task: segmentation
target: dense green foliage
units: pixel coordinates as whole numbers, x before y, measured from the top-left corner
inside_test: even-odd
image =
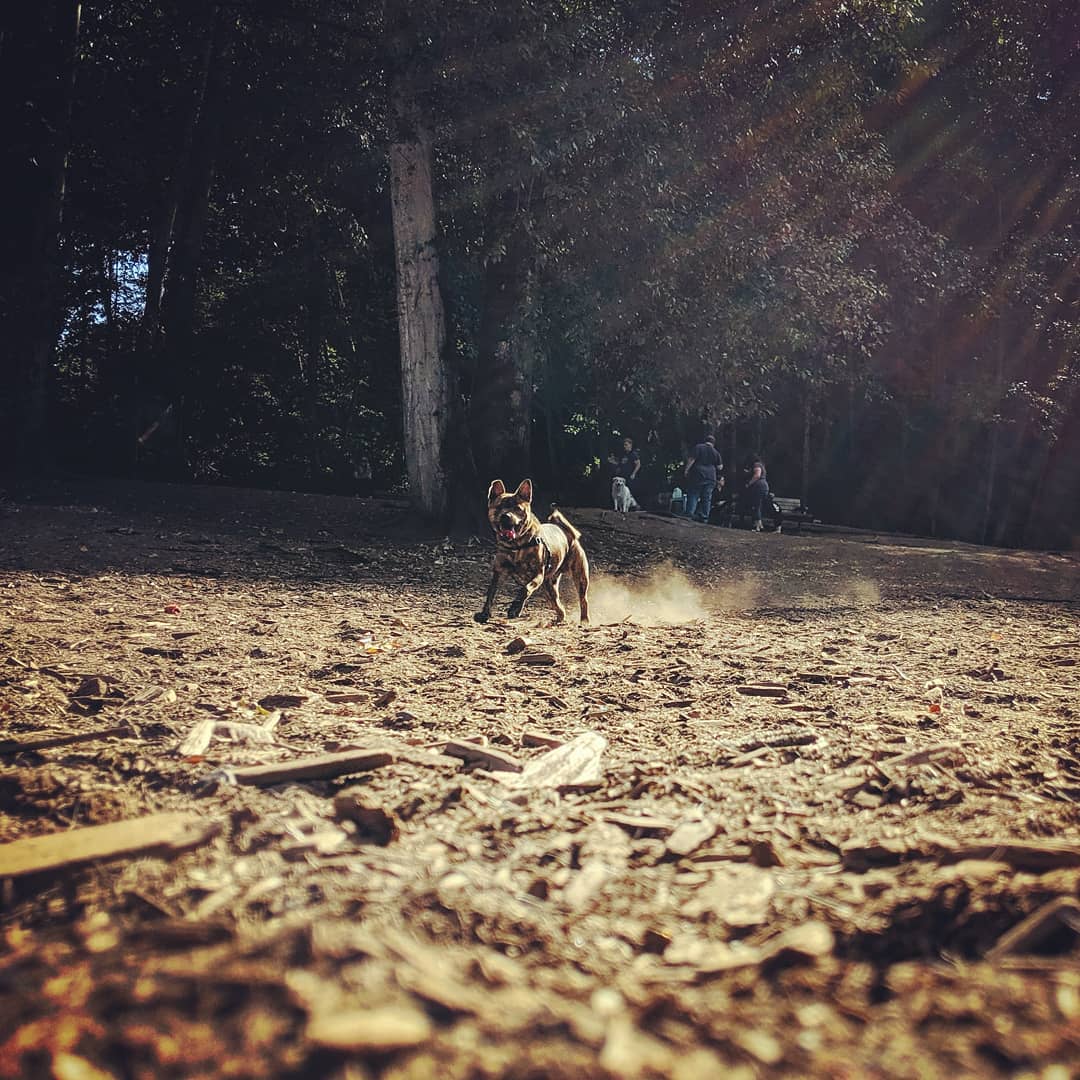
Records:
[[[394,134],[391,84],[404,78],[433,135],[442,286],[450,326],[448,356],[467,423],[456,432],[477,475],[528,468],[563,498],[605,498],[602,462],[622,431],[636,436],[647,463],[644,486],[656,488],[707,423],[730,460],[760,446],[778,492],[800,494],[826,519],[1008,543],[1069,546],[1080,529],[1077,210],[1080,191],[1080,19],[1067,1],[762,0],[758,3],[420,0],[377,6],[325,0],[87,2],[73,59],[61,29],[72,5],[53,0],[12,22],[0,38],[9,228],[0,241],[0,322],[11,353],[11,388],[0,413],[19,470],[42,464],[343,491],[402,485],[398,335],[386,152]],[[506,370],[528,385],[522,460],[497,460]],[[52,224],[39,190],[60,142],[67,155],[61,222]],[[36,355],[45,403],[34,405]],[[75,90],[62,101],[69,59]]]

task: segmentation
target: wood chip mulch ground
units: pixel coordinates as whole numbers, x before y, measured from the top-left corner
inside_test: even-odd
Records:
[[[1076,554],[1011,552],[858,533],[761,534],[595,510],[565,511],[582,528],[594,570],[594,625],[557,627],[535,599],[521,620],[474,623],[489,573],[490,541],[423,534],[403,503],[199,488],[79,484],[48,499],[0,505],[0,1077],[243,1077],[434,1078],[1026,1076],[1065,1080],[1080,1069],[1080,568]]]

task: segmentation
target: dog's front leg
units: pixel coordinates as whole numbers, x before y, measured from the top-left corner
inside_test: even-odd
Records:
[[[489,620],[493,603],[498,590],[502,575],[500,570],[497,566],[493,571],[491,581],[487,593],[484,605],[481,611],[474,613],[474,620],[480,623],[485,623]]]
[[[545,578],[543,565],[538,574],[523,585],[507,609],[507,618],[516,618],[520,615],[526,602],[533,593],[543,585]]]

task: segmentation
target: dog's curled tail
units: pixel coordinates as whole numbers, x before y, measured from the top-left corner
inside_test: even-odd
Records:
[[[558,509],[556,505],[552,503],[551,512],[548,518],[549,522],[558,526],[565,532],[571,543],[573,543],[580,540],[581,534]]]

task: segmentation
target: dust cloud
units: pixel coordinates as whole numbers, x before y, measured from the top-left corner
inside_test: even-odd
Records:
[[[856,605],[876,605],[880,603],[881,595],[878,585],[873,581],[866,578],[853,578],[844,582],[841,587],[842,594]]]
[[[705,618],[709,613],[702,593],[681,570],[668,563],[657,567],[644,579],[617,579],[605,576],[594,577],[589,590],[590,615],[594,623],[614,623],[631,619],[635,624],[648,626],[683,623]]]
[[[645,577],[615,577],[594,574],[589,592],[590,614],[595,625],[631,621],[640,626],[673,625],[704,619],[713,614],[752,611],[770,603],[813,609],[838,605],[877,606],[881,599],[879,585],[866,577],[835,578],[823,577],[811,592],[783,593],[781,582],[761,573],[745,573],[704,589],[695,585],[684,572],[669,562],[657,567]]]

